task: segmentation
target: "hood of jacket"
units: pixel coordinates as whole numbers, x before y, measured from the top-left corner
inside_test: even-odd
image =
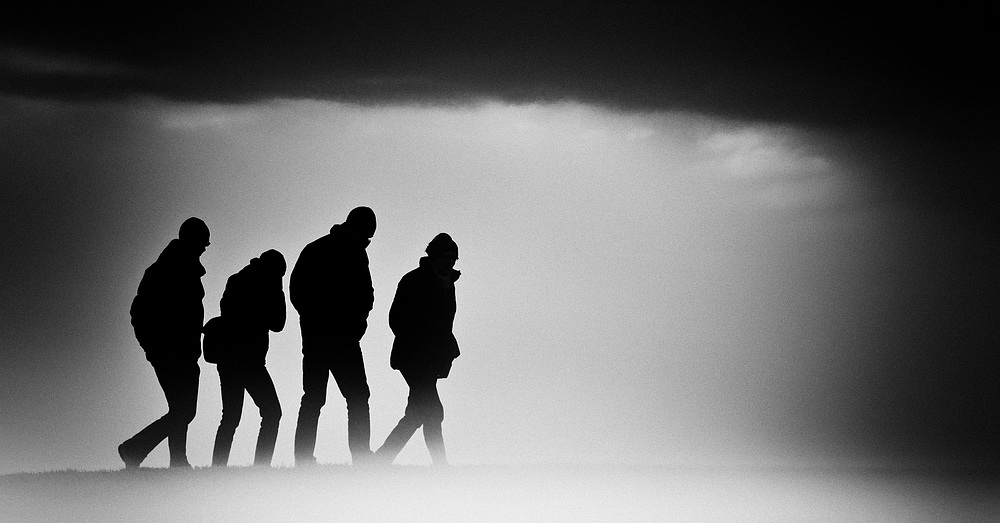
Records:
[[[182,268],[195,274],[200,278],[206,274],[206,270],[200,261],[199,255],[193,254],[186,249],[180,239],[172,239],[161,253],[157,260],[158,263],[164,263]]]
[[[425,256],[419,259],[419,268],[432,272],[435,276],[439,276],[449,278],[452,283],[459,279],[461,272],[455,269],[450,269],[447,275],[439,275],[433,266],[429,256]]]
[[[336,224],[329,229],[331,235],[345,242],[353,244],[362,249],[365,249],[371,242],[371,238],[366,238],[355,232],[349,227],[344,224]]]

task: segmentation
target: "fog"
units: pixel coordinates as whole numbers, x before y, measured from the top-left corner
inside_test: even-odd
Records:
[[[4,242],[17,247],[4,253],[4,403],[0,410],[0,472],[119,468],[115,445],[166,410],[161,391],[128,326],[128,307],[143,272],[188,216],[201,216],[212,230],[212,245],[204,256],[207,318],[216,314],[226,278],[264,250],[276,247],[292,264],[301,249],[360,204],[375,209],[380,225],[369,251],[376,299],[363,345],[372,393],[372,443],[376,447],[402,413],[407,387],[387,363],[391,339],[386,320],[395,285],[414,266],[433,234],[448,231],[461,247],[456,333],[463,353],[441,388],[449,457],[456,463],[934,464],[946,467],[983,465],[996,456],[996,397],[992,370],[997,280],[990,264],[990,227],[962,209],[925,200],[907,177],[920,151],[863,135],[722,119],[692,113],[612,111],[576,103],[516,105],[489,103],[443,107],[373,107],[290,99],[250,105],[190,104],[141,98],[127,102],[60,102],[5,98],[4,134],[16,138],[5,145]],[[287,328],[272,337],[268,362],[284,410],[274,464],[291,465],[291,437],[301,391],[301,348],[296,315],[290,305]],[[203,362],[199,412],[189,434],[189,455],[195,466],[207,465],[221,410],[217,372]],[[347,463],[345,411],[334,390],[321,418],[317,454],[321,463]],[[233,447],[232,464],[249,464],[259,417],[249,400]],[[423,465],[429,459],[418,436],[404,451],[398,462]],[[166,449],[156,449],[146,464],[165,467]]]
[[[323,521],[346,519],[354,521],[460,521],[477,520],[556,521],[652,521],[675,520],[715,522],[851,521],[920,522],[985,520],[996,511],[996,482],[979,477],[942,477],[879,471],[832,471],[765,469],[679,469],[648,467],[465,467],[443,471],[417,467],[396,467],[391,471],[361,471],[343,466],[325,466],[313,469],[265,469],[145,470],[133,473],[92,473],[70,472],[0,476],[0,496],[6,517],[19,521],[99,521],[170,520],[220,521],[272,520]]]

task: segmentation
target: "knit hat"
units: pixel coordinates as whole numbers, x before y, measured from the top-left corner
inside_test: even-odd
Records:
[[[208,245],[210,235],[209,230],[204,221],[196,217],[191,217],[184,221],[180,227],[178,235],[179,239],[185,242],[197,243],[201,245]]]
[[[361,206],[350,211],[347,218],[344,223],[350,227],[363,235],[367,238],[371,238],[374,234],[376,230],[376,217],[373,211],[369,207]]]
[[[446,252],[453,251],[457,254],[458,252],[458,247],[456,242],[446,233],[438,233],[426,247],[425,251],[429,256],[434,257],[439,256]]]
[[[286,263],[283,256],[278,250],[271,249],[261,254],[259,258],[261,262],[265,264],[265,266],[274,268],[278,272],[284,276],[286,269]]]

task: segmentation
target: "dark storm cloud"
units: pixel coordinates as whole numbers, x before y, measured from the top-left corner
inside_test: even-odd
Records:
[[[900,176],[921,201],[996,211],[993,186],[996,107],[986,17],[983,13],[879,8],[833,3],[826,7],[733,5],[659,3],[656,7],[609,2],[465,3],[427,8],[418,3],[328,2],[326,7],[249,6],[239,3],[137,3],[128,8],[45,2],[8,6],[0,25],[0,94],[37,99],[102,100],[149,96],[181,101],[239,103],[275,98],[310,98],[371,104],[464,103],[485,99],[519,102],[573,100],[626,110],[687,110],[727,118],[797,124],[871,137],[876,143],[857,160],[879,176]],[[1,136],[0,236],[10,248],[2,253],[5,332],[22,341],[57,318],[94,308],[85,291],[92,287],[119,288],[136,284],[91,279],[101,271],[106,239],[120,237],[131,252],[138,243],[128,224],[141,219],[167,220],[156,208],[130,203],[114,173],[143,170],[156,147],[130,128],[125,117],[99,122],[104,110],[88,111],[51,123],[0,96]],[[995,236],[995,222],[942,224],[943,236],[975,227],[977,232],[933,259],[917,248],[913,258],[930,259],[925,270],[912,272],[914,285],[895,296],[908,311],[878,327],[877,361],[841,390],[851,416],[833,418],[874,453],[997,457],[995,322],[998,284],[992,264],[996,248],[981,241]],[[11,382],[15,373],[38,382],[24,364],[39,357],[12,344],[0,352],[9,364],[0,381]],[[828,433],[833,422],[821,418],[815,433]],[[109,151],[123,151],[113,170]],[[817,417],[814,404],[801,417]]]
[[[980,121],[987,89],[985,64],[969,61],[985,54],[986,27],[977,13],[943,13],[879,6],[735,5],[705,2],[644,4],[569,2],[454,2],[429,7],[417,2],[331,2],[322,7],[287,4],[249,7],[237,2],[167,3],[126,7],[68,6],[33,2],[25,15],[7,18],[3,41],[8,51],[0,72],[6,92],[61,97],[107,97],[145,93],[174,99],[236,102],[275,97],[307,97],[368,103],[446,102],[491,98],[515,102],[572,98],[597,104],[636,109],[684,109],[742,118],[840,125],[875,124],[908,127],[949,126],[954,133]],[[56,60],[104,65],[118,74],[92,74],[67,68],[43,68],[9,58],[17,50]]]
[[[601,3],[599,2],[449,2],[432,6],[417,2],[345,2],[257,5],[229,2],[136,3],[128,7],[34,1],[6,19],[0,35],[0,91],[20,95],[68,99],[100,99],[147,95],[175,100],[240,103],[275,98],[310,98],[370,104],[461,104],[487,99],[516,102],[572,100],[624,110],[685,110],[721,117],[892,136],[904,140],[898,147],[917,160],[907,167],[908,187],[923,199],[949,204],[974,200],[987,209],[993,193],[980,173],[991,168],[992,128],[997,113],[989,71],[986,17],[972,10],[935,11],[909,5],[832,3],[828,5],[718,2]]]

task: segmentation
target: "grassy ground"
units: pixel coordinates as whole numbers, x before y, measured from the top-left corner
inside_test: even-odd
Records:
[[[868,470],[825,471],[781,469],[679,469],[654,467],[543,466],[465,466],[438,470],[425,467],[395,466],[380,470],[361,470],[342,465],[324,465],[306,469],[206,468],[189,470],[143,469],[136,471],[70,471],[0,475],[0,521],[564,521],[594,521],[925,522],[1000,521],[1000,476],[989,474],[951,474],[946,477],[928,473]]]

